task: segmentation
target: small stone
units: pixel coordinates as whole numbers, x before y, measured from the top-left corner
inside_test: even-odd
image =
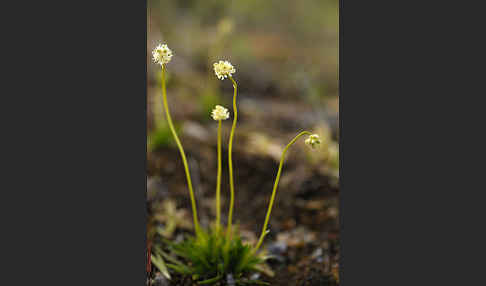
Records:
[[[269,253],[276,255],[283,254],[287,249],[287,243],[286,243],[283,241],[278,241],[269,245],[267,249],[268,249]]]
[[[175,239],[175,243],[182,243],[180,242],[184,241],[184,237],[183,234],[179,233],[179,235],[178,233]]]
[[[235,282],[234,278],[232,274],[227,274],[226,281],[227,279],[226,283],[227,281],[228,286],[235,286]]]
[[[168,286],[170,285],[169,282],[166,277],[165,277],[159,273],[157,273],[152,285],[155,286]]]
[[[333,218],[336,218],[337,217],[339,213],[337,208],[333,207],[330,207],[328,210],[328,215]]]
[[[250,276],[250,280],[258,280],[260,277],[260,273],[255,273]]]
[[[311,255],[311,257],[315,259],[316,258],[321,257],[323,255],[323,251],[322,248],[317,248]]]

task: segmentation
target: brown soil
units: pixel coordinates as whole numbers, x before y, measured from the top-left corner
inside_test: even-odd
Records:
[[[300,147],[290,152],[284,167],[269,227],[271,231],[265,241],[265,246],[275,248],[278,259],[268,262],[275,273],[274,277],[261,276],[261,279],[275,285],[338,285],[337,279],[339,251],[338,197],[339,189],[335,179],[297,157],[304,156]],[[269,156],[245,152],[243,148],[234,150],[233,158],[235,169],[235,221],[239,223],[242,231],[253,234],[253,238],[259,235],[264,219],[278,164],[275,160]],[[153,205],[168,199],[174,200],[178,208],[186,209],[190,221],[190,202],[181,160],[176,147],[168,147],[148,155],[148,179],[157,178],[161,181],[148,196],[149,215],[153,215]],[[201,142],[189,136],[184,136],[183,141],[189,161],[198,203],[198,213],[203,226],[214,220],[214,197],[216,168],[215,147],[211,142]],[[228,185],[226,150],[223,150],[223,172],[222,185],[223,221],[227,212]],[[175,276],[168,285],[192,285],[189,278]],[[243,141],[244,135],[235,138],[235,145],[239,138]],[[154,267],[151,276],[154,277]]]

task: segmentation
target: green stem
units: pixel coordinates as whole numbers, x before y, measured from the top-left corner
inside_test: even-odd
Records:
[[[266,216],[265,220],[259,240],[254,250],[256,252],[262,244],[263,240],[267,233],[267,228],[270,216],[275,198],[276,192],[278,185],[286,153],[289,148],[302,136],[306,134],[311,135],[311,133],[307,131],[304,131],[300,133],[293,139],[288,144],[284,149],[282,153],[278,170],[271,197]]]
[[[230,240],[232,224],[233,211],[234,203],[234,180],[233,176],[232,155],[232,149],[234,134],[236,126],[237,120],[237,108],[236,104],[237,88],[237,84],[233,78],[230,75],[229,78],[232,81],[234,89],[233,103],[234,117],[231,131],[230,136],[228,150],[229,177],[230,181],[230,206],[229,210],[228,219],[227,233],[228,241]]]
[[[221,120],[218,120],[217,143],[217,154],[218,158],[217,175],[216,196],[216,228],[219,234],[220,222],[220,217],[221,211],[220,198],[221,178],[222,166],[221,141],[221,128],[222,124]]]
[[[168,106],[167,100],[165,78],[165,68],[166,67],[162,66],[162,87],[163,103],[168,124],[174,138],[179,149],[182,159],[186,175],[187,184],[189,189],[192,208],[194,225],[196,233],[200,232],[199,231],[199,227],[197,214],[196,203],[192,186],[192,183],[190,175],[187,161],[185,153],[181,143],[177,135],[174,127],[172,121]]]

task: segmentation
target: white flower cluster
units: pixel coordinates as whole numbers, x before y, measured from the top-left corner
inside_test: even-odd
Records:
[[[229,110],[220,105],[216,105],[211,114],[212,118],[217,121],[220,120],[225,120],[229,118]]]
[[[223,80],[237,71],[235,69],[233,66],[230,62],[226,61],[219,61],[218,63],[214,63],[213,65],[216,76],[220,79]]]
[[[317,134],[312,134],[305,140],[305,144],[309,145],[311,148],[315,148],[317,146],[322,142]]]
[[[153,57],[153,61],[161,65],[167,64],[171,59],[173,55],[172,51],[170,50],[166,44],[159,44],[152,52]]]

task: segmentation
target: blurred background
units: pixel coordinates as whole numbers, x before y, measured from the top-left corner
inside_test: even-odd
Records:
[[[226,217],[229,194],[227,170],[227,144],[233,116],[232,103],[233,88],[230,81],[217,79],[213,71],[213,62],[228,60],[237,68],[234,77],[238,84],[238,122],[234,142],[235,194],[235,218],[248,242],[255,240],[261,229],[283,147],[300,131],[307,130],[319,134],[323,142],[318,150],[310,150],[302,141],[294,145],[287,155],[270,223],[271,231],[264,244],[277,258],[270,264],[274,275],[266,280],[275,285],[297,285],[312,275],[311,285],[338,285],[339,237],[338,207],[339,189],[339,113],[338,45],[339,39],[339,0],[269,0],[265,1],[177,0],[166,1],[148,0],[147,86],[147,195],[149,214],[149,240],[159,236],[175,239],[192,228],[188,194],[182,162],[163,115],[160,82],[160,66],[152,62],[151,51],[160,43],[166,43],[175,55],[167,66],[167,92],[170,110],[187,154],[197,198],[199,215],[203,225],[208,225],[215,216],[214,199],[216,171],[216,123],[209,114],[217,103],[230,109],[231,118],[223,123],[223,170],[222,185],[223,221]]]

